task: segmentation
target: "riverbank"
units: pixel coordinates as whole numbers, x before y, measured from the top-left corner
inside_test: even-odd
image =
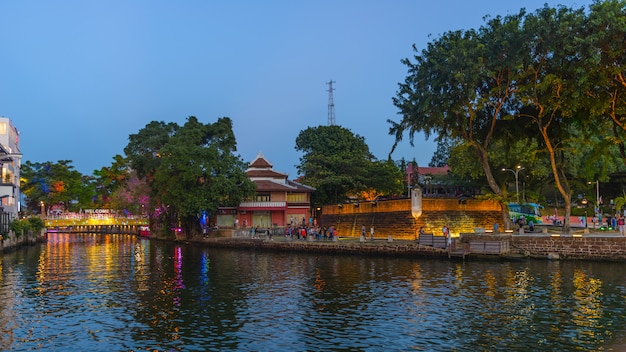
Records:
[[[275,236],[271,239],[265,238],[246,238],[242,237],[226,238],[212,238],[184,241],[190,243],[199,244],[216,247],[261,249],[267,250],[290,251],[333,254],[374,255],[383,255],[429,257],[448,258],[448,251],[444,249],[424,246],[420,246],[416,241],[400,240],[391,240],[378,238],[361,242],[359,238],[347,237],[343,237],[339,238],[335,241],[327,240],[318,240],[312,241],[293,239],[288,239],[283,236]]]
[[[39,234],[30,233],[26,233],[18,236],[11,230],[8,235],[0,235],[0,252],[5,253],[15,250],[23,246],[33,245],[39,242],[46,242],[46,230],[42,229]]]
[[[463,233],[454,238],[453,250],[422,245],[416,240],[385,238],[377,238],[364,241],[354,237],[340,237],[336,241],[324,240],[308,241],[288,238],[284,236],[275,236],[271,239],[264,236],[259,238],[239,237],[214,237],[179,241],[185,243],[212,247],[239,248],[336,254],[418,257],[431,258],[460,258],[466,260],[491,258],[492,259],[517,260],[524,258],[559,260],[581,260],[626,261],[626,237],[622,237],[616,232],[607,232],[583,234],[576,233],[572,234],[546,233],[507,233],[501,234]],[[470,251],[478,243],[500,243],[505,250],[495,253],[478,253]]]

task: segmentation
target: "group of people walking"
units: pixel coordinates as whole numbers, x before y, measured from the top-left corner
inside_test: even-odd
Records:
[[[285,237],[288,239],[292,239],[296,238],[299,240],[333,240],[337,235],[335,228],[332,226],[328,227],[312,226],[307,227],[305,226],[288,226],[285,230]]]

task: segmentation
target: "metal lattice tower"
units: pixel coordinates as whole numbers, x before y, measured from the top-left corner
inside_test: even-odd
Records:
[[[329,94],[328,111],[328,125],[330,126],[335,125],[335,111],[333,97],[333,86],[334,81],[331,80],[325,84],[329,84],[329,88],[328,90]]]

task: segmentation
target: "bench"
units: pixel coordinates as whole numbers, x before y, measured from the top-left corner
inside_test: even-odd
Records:
[[[418,240],[418,244],[424,246],[432,246],[433,244],[433,235],[432,233],[430,234],[423,234],[419,235]]]
[[[446,237],[442,236],[433,236],[433,245],[431,245],[435,248],[446,248],[447,246],[447,241]]]
[[[418,244],[424,246],[430,246],[436,248],[446,248],[446,238],[443,236],[435,236],[432,234],[423,234],[418,237]]]
[[[469,247],[470,253],[477,254],[490,254],[499,255],[503,254],[508,253],[509,249],[509,245],[508,241],[498,241],[492,240],[490,241],[469,241]]]

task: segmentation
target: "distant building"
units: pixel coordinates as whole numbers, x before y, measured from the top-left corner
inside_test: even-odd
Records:
[[[288,175],[274,170],[272,165],[260,152],[246,171],[246,175],[256,186],[256,193],[254,198],[243,202],[236,208],[219,207],[216,221],[219,227],[253,227],[266,228],[275,226],[282,227],[292,223],[298,225],[304,220],[308,224],[311,216],[310,205],[310,195],[315,189],[288,179]]]
[[[20,198],[21,193],[20,188],[20,172],[21,154],[19,146],[19,132],[12,123],[10,119],[5,117],[0,117],[0,204],[3,212],[9,214],[10,218],[16,218],[21,209]]]
[[[447,176],[450,171],[449,165],[446,165],[442,167],[417,167],[418,181],[421,184],[425,184],[433,181],[433,177]]]
[[[406,172],[410,175],[411,185],[418,184],[422,189],[422,196],[425,198],[459,198],[457,199],[472,197],[481,193],[480,186],[474,185],[464,180],[456,178],[451,175],[449,165],[441,167],[425,167],[409,168]]]

